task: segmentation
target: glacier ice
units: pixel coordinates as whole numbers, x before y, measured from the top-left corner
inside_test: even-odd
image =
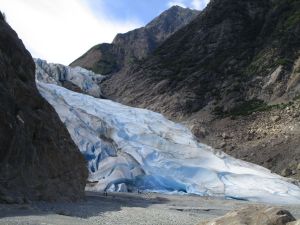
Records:
[[[56,85],[37,81],[38,88],[43,97],[53,106],[69,131],[72,138],[87,160],[90,173],[89,180],[95,183],[92,190],[101,191],[107,190],[112,191],[149,191],[171,193],[190,193],[205,196],[215,196],[265,202],[282,203],[291,203],[300,204],[300,188],[288,182],[283,178],[262,167],[233,158],[220,151],[215,150],[198,142],[187,128],[168,120],[159,114],[148,110],[130,107],[108,100],[95,98],[84,94],[76,93]]]
[[[64,86],[69,85],[66,83],[72,84],[74,89],[79,89],[80,92],[96,97],[101,97],[102,93],[99,85],[105,76],[100,75],[93,72],[80,67],[73,68],[59,64],[46,63],[47,61],[39,59],[34,59],[36,66],[36,79],[42,82],[55,84],[60,86]]]

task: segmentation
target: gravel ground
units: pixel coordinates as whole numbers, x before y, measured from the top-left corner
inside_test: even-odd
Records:
[[[180,196],[156,194],[144,194],[110,193],[107,197],[99,193],[86,192],[86,199],[75,203],[50,203],[36,202],[26,205],[0,205],[0,225],[83,225],[87,224],[96,225],[160,225],[172,225],[176,224],[185,225],[193,225],[205,220],[215,218],[221,216],[234,209],[240,208],[254,203],[240,201],[219,199],[194,196]],[[300,205],[289,205],[282,207],[288,210],[298,219],[300,219]]]

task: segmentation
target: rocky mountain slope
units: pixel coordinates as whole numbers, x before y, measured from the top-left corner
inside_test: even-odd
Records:
[[[147,108],[163,113],[170,118],[185,122],[191,127],[198,138],[214,147],[223,149],[234,156],[263,165],[278,173],[289,171],[288,176],[300,177],[300,150],[299,139],[300,129],[298,113],[299,107],[300,51],[300,2],[296,0],[213,0],[208,6],[196,19],[173,35],[158,48],[155,52],[142,62],[137,63],[113,76],[104,83],[103,87],[105,95],[126,104]]]
[[[171,35],[194,19],[199,13],[199,11],[182,8],[178,6],[174,6],[164,12],[144,27],[134,30],[124,34],[118,34],[113,41],[112,44],[100,44],[92,48],[77,60],[70,64],[71,67],[79,66],[103,75],[109,74],[117,71],[126,66],[143,59],[163,42]]]
[[[68,132],[60,120],[53,108],[41,97],[36,87],[35,80],[35,65],[31,56],[24,46],[22,42],[0,14],[0,129],[0,202],[4,202],[11,203],[16,202],[20,203],[30,200],[44,200],[48,201],[57,200],[72,200],[77,199],[83,196],[87,173],[85,161],[72,140]]]

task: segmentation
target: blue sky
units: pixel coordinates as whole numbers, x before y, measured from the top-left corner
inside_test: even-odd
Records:
[[[148,22],[156,16],[161,12],[167,8],[167,1],[161,0],[107,0],[97,1],[89,0],[88,3],[91,7],[96,15],[102,10],[98,9],[103,9],[109,13],[111,17],[117,20],[137,20],[144,24]]]
[[[174,5],[179,5],[186,8],[198,9],[199,10],[203,9],[207,4],[210,0],[102,0],[98,1],[92,0],[85,0],[93,10],[96,15],[103,9],[110,13],[111,17],[118,20],[139,20],[143,25],[149,22],[158,15],[165,10]]]
[[[164,11],[173,5],[178,5],[195,9],[203,9],[210,0],[25,0],[0,0],[0,10],[6,14],[8,23],[15,29],[27,48],[33,56],[57,63],[68,64],[77,58],[93,46],[100,43],[106,42],[110,43],[117,33],[123,33],[139,27],[143,26]]]

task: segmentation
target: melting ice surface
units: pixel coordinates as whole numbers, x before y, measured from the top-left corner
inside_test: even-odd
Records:
[[[42,81],[46,83],[50,83],[55,84],[61,86],[65,86],[67,85],[72,88],[95,97],[101,97],[102,94],[99,85],[98,85],[105,77],[80,67],[73,68],[59,64],[47,63],[47,61],[39,59],[34,59],[36,67],[36,78],[40,81]]]
[[[94,190],[101,191],[105,190],[116,191],[125,191],[148,190],[160,192],[178,192],[191,193],[204,196],[216,196],[265,202],[282,203],[293,203],[300,204],[300,191],[299,187],[288,182],[283,178],[262,167],[232,158],[224,153],[215,150],[205,145],[198,143],[190,131],[182,125],[169,121],[161,115],[148,110],[129,107],[108,100],[98,99],[84,94],[76,93],[56,85],[37,82],[40,93],[56,110],[61,119],[67,127],[72,138],[88,161],[88,165],[90,173],[89,180],[95,182]]]

